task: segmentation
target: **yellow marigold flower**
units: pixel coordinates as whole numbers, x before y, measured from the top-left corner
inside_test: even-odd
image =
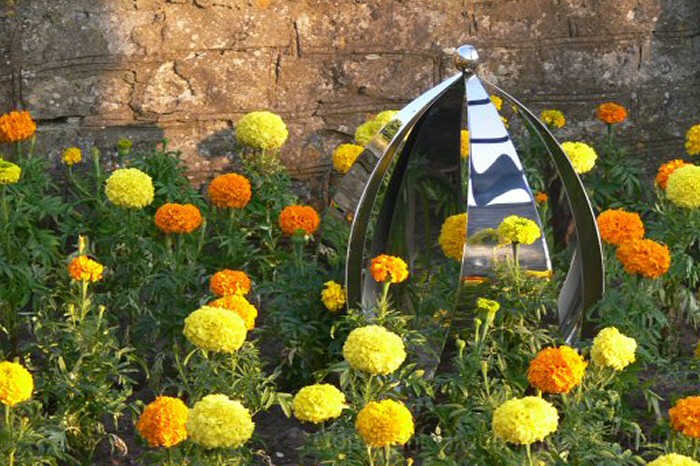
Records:
[[[466,243],[467,225],[468,220],[466,213],[449,216],[444,222],[438,238],[438,242],[441,247],[444,255],[461,263],[465,244]]]
[[[594,339],[591,351],[591,359],[596,366],[609,367],[619,371],[623,370],[625,367],[635,361],[635,353],[637,344],[635,340],[620,333],[618,329],[614,327],[608,327],[601,330]]]
[[[700,124],[696,124],[689,129],[686,134],[685,149],[689,155],[700,155]]]
[[[492,300],[484,298],[478,298],[476,302],[476,306],[477,310],[483,312],[487,314],[487,320],[489,324],[494,320],[497,313],[501,306],[499,302]]]
[[[653,461],[648,463],[647,466],[700,466],[700,463],[696,461],[689,457],[682,455],[674,453],[670,453],[659,457]]]
[[[119,207],[134,209],[140,209],[152,203],[154,198],[154,188],[151,177],[145,173],[135,168],[116,169],[106,181],[105,189],[105,193],[108,199],[115,205]]]
[[[167,203],[158,208],[154,217],[155,224],[164,234],[189,234],[198,228],[202,223],[203,219],[199,208],[192,204]]]
[[[237,270],[224,269],[215,273],[210,280],[210,289],[213,294],[220,297],[236,294],[241,295],[246,295],[251,290],[252,284],[251,280],[245,272]]]
[[[193,312],[186,318],[183,333],[190,342],[201,349],[209,351],[230,353],[239,349],[243,344],[246,338],[247,330],[244,320],[237,314],[226,309],[207,306],[202,306],[201,308]]]
[[[36,125],[28,111],[12,111],[0,117],[0,143],[13,143],[22,141],[31,138],[36,132]]]
[[[78,256],[71,260],[68,266],[68,272],[72,279],[76,281],[96,282],[102,279],[104,269],[103,265],[93,260],[86,256]]]
[[[204,397],[201,401],[197,402],[190,412],[186,425],[188,435],[193,442],[207,449],[220,448],[238,448],[248,441],[252,436],[255,426],[249,411],[238,401],[232,400],[222,394],[212,394]]]
[[[357,416],[356,423],[356,430],[369,447],[383,447],[393,445],[403,445],[408,442],[414,433],[414,422],[411,413],[401,402],[392,400],[383,400],[378,402],[374,401],[369,403],[361,409]]]
[[[213,204],[217,207],[242,209],[248,204],[252,196],[251,184],[247,178],[239,174],[231,173],[229,174],[220,175],[213,179],[208,188],[208,196]]]
[[[303,422],[309,422],[317,424],[340,416],[345,405],[345,395],[333,385],[327,384],[314,384],[302,388],[293,398],[292,407],[294,415],[297,419]]]
[[[659,167],[655,182],[662,190],[666,189],[668,181],[668,177],[677,169],[691,164],[680,159],[675,159],[663,164]]]
[[[527,375],[529,383],[534,387],[545,393],[568,393],[571,389],[580,384],[583,378],[587,364],[582,357],[572,348],[567,346],[563,346],[558,348],[546,348],[537,353],[536,357],[530,363]]]
[[[624,106],[613,102],[608,102],[599,105],[596,109],[596,115],[599,120],[609,125],[620,123],[627,118],[627,111]]]
[[[17,363],[6,361],[0,362],[0,402],[10,407],[27,400],[31,398],[34,387],[34,382],[31,374],[24,367]]]
[[[519,399],[512,399],[504,403],[496,409],[493,416],[492,425],[494,433],[506,442],[524,445],[528,445],[542,440],[550,434],[556,431],[558,426],[558,412],[554,406],[540,397],[529,396]]]
[[[324,283],[324,288],[321,293],[321,299],[325,307],[332,312],[336,312],[342,309],[346,302],[346,291],[342,285],[334,281],[328,281]]]
[[[498,111],[502,111],[503,102],[502,98],[496,95],[492,95],[491,94],[490,99],[497,109]]]
[[[626,273],[640,275],[647,278],[653,279],[659,277],[668,271],[671,261],[670,254],[668,246],[661,244],[649,239],[639,239],[625,242],[618,247],[616,254],[617,259],[623,264]]]
[[[549,198],[548,197],[547,193],[540,191],[535,194],[535,200],[538,204],[542,204],[547,203]]]
[[[559,129],[565,126],[566,122],[565,116],[562,112],[558,110],[551,109],[549,110],[545,110],[541,113],[540,117],[545,124],[550,128],[557,128]]]
[[[342,144],[337,147],[332,156],[333,165],[336,170],[344,174],[348,172],[359,156],[364,151],[364,147],[354,144]]]
[[[376,375],[386,375],[392,373],[404,362],[406,355],[404,344],[398,335],[378,325],[371,325],[354,329],[349,335],[343,347],[343,356],[350,366],[354,369]]]
[[[187,438],[186,424],[189,413],[189,409],[180,399],[166,396],[158,396],[156,400],[147,405],[136,424],[136,428],[141,436],[148,441],[149,446],[154,447],[170,447],[178,444]]]
[[[497,229],[500,241],[505,244],[524,244],[526,245],[534,243],[541,235],[541,231],[537,223],[529,219],[515,215],[511,215],[503,220]]]
[[[595,162],[597,158],[597,155],[594,149],[590,146],[582,142],[565,142],[560,145],[571,162],[577,174],[582,174],[588,172],[595,166]]]
[[[597,219],[597,224],[600,232],[601,238],[606,243],[614,245],[620,245],[628,241],[642,239],[645,234],[645,228],[640,216],[636,213],[627,212],[622,209],[608,209],[600,214]]]
[[[677,401],[674,407],[669,410],[669,414],[672,427],[677,431],[687,436],[695,438],[700,438],[700,396],[690,396]]]
[[[355,137],[355,141],[362,146],[366,146],[379,132],[398,112],[391,110],[380,112],[380,113],[373,118],[360,125],[356,130]]]
[[[700,186],[700,166],[692,165],[688,165],[677,169],[669,175],[666,190],[666,195],[671,202],[680,207],[694,209],[700,207],[700,189],[697,188]]]
[[[305,235],[311,235],[316,232],[320,224],[320,217],[316,210],[311,206],[297,205],[292,205],[284,208],[280,214],[278,223],[284,234],[291,236],[301,230]]]
[[[384,254],[382,254],[371,260],[370,271],[375,281],[382,283],[388,280],[392,283],[399,283],[405,281],[408,277],[408,271],[407,264],[401,258]]]
[[[289,133],[286,125],[280,116],[268,111],[257,111],[246,114],[239,122],[236,128],[236,138],[240,143],[256,149],[260,149],[267,150],[280,148],[286,141]]]
[[[0,158],[0,185],[5,185],[14,184],[18,182],[20,178],[22,170],[19,166],[11,162],[3,160],[4,159]]]
[[[258,311],[255,306],[248,301],[244,296],[235,294],[234,294],[224,296],[209,303],[207,306],[225,309],[232,311],[242,318],[245,323],[247,330],[252,330],[255,326],[255,321],[258,315]]]
[[[469,131],[465,129],[460,131],[460,154],[461,158],[468,158],[469,156],[470,142]]]
[[[68,166],[73,166],[73,165],[82,161],[82,152],[80,148],[74,147],[70,147],[63,152],[62,159],[64,163]]]

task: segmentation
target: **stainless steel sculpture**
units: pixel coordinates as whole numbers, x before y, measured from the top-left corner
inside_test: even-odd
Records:
[[[473,240],[480,232],[497,226],[505,216],[515,214],[529,218],[541,225],[534,199],[513,141],[487,90],[497,93],[514,109],[530,132],[536,135],[548,153],[565,192],[575,231],[575,253],[559,298],[558,313],[560,327],[567,339],[575,338],[581,328],[583,311],[597,302],[603,294],[604,276],[601,244],[593,212],[582,184],[569,160],[546,126],[519,102],[497,87],[481,81],[476,73],[479,61],[477,51],[467,44],[455,51],[453,63],[461,72],[428,91],[403,108],[375,137],[343,180],[334,201],[340,210],[354,215],[347,256],[346,280],[349,303],[373,304],[377,296],[378,286],[365,271],[371,257],[386,252],[404,257],[413,269],[420,261],[421,267],[429,268],[435,259],[436,234],[448,213],[468,212],[466,242],[462,258],[460,280],[475,276],[488,276],[493,269],[494,248]],[[521,250],[521,267],[542,273],[552,269],[546,243],[543,238]],[[469,157],[460,157],[461,133],[466,129],[469,136]],[[434,194],[437,190],[441,193],[439,205]]]

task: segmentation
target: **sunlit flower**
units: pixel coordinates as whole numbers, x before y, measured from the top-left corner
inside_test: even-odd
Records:
[[[251,280],[244,271],[227,269],[216,272],[210,279],[210,289],[213,294],[220,297],[236,294],[245,295],[251,290],[252,284]]]
[[[685,149],[689,155],[700,155],[700,124],[696,124],[689,129],[686,134]]]
[[[355,140],[360,146],[365,146],[376,136],[383,126],[384,126],[399,112],[392,110],[388,110],[381,112],[373,118],[360,125],[356,130],[355,136]]]
[[[682,455],[674,453],[670,453],[659,457],[653,461],[649,462],[646,466],[700,466],[700,463],[696,461],[689,457]]]
[[[527,374],[528,380],[532,386],[545,393],[567,393],[573,388],[580,384],[583,378],[587,364],[582,357],[573,348],[566,346],[562,346],[557,348],[545,348],[538,352],[536,356],[531,362]]]
[[[27,400],[31,398],[34,387],[34,382],[31,374],[21,365],[17,363],[6,361],[0,362],[0,402],[10,407]]]
[[[199,208],[192,204],[167,203],[158,208],[155,214],[154,219],[157,228],[166,234],[189,234],[198,228],[202,223],[203,219]]]
[[[22,169],[17,165],[11,162],[3,160],[4,159],[0,158],[0,185],[5,185],[14,184],[18,182],[21,176]]]
[[[343,356],[350,366],[354,369],[372,374],[379,374],[384,375],[392,373],[404,362],[406,355],[404,344],[398,335],[378,325],[370,325],[354,329],[349,335],[343,347]]]
[[[553,109],[545,110],[541,113],[540,118],[550,129],[555,128],[561,128],[565,126],[566,122],[565,116],[561,111]]]
[[[325,307],[332,312],[336,312],[342,309],[346,302],[346,291],[342,285],[334,281],[328,281],[324,283],[324,288],[321,293],[321,299]]]
[[[101,280],[103,276],[104,266],[84,255],[83,256],[79,256],[72,259],[68,266],[68,272],[72,279],[76,281],[95,282]]]
[[[543,204],[547,203],[549,198],[548,197],[547,193],[540,191],[535,194],[535,201],[539,204]]]
[[[244,296],[235,294],[230,294],[217,299],[209,303],[207,306],[225,309],[232,311],[242,318],[245,323],[247,330],[252,330],[255,326],[255,321],[258,315],[258,311],[256,307],[247,300]]]
[[[145,173],[135,168],[125,168],[115,170],[106,181],[105,189],[105,193],[108,198],[115,206],[132,209],[140,209],[152,203],[154,198],[154,188],[151,177]]]
[[[620,245],[628,241],[642,239],[645,234],[645,228],[640,216],[636,213],[627,212],[622,209],[608,209],[600,214],[597,219],[597,224],[600,232],[601,238],[606,243],[614,245]]]
[[[497,228],[500,243],[509,244],[524,244],[526,245],[534,243],[541,235],[541,231],[537,223],[529,219],[515,215],[511,215],[503,220]]]
[[[685,435],[696,439],[700,438],[700,396],[691,396],[678,400],[674,407],[669,410],[669,414],[672,427],[677,431]]]
[[[401,402],[392,400],[372,401],[361,409],[357,416],[356,425],[357,432],[369,447],[383,447],[393,445],[403,445],[408,442],[414,433],[414,422],[411,413]]]
[[[503,102],[502,98],[496,95],[492,95],[491,94],[490,99],[498,111],[502,111]]]
[[[317,424],[332,419],[339,417],[345,407],[345,395],[333,385],[327,384],[314,384],[302,388],[294,397],[292,403],[292,408],[294,415],[298,420]]]
[[[71,166],[82,161],[82,152],[80,148],[74,147],[70,147],[64,151],[62,156],[62,160],[67,166]]]
[[[519,399],[512,399],[504,403],[496,409],[493,415],[492,427],[495,434],[506,442],[524,445],[528,445],[542,440],[550,434],[556,431],[558,426],[558,412],[552,404],[539,397],[530,396]]]
[[[461,263],[466,240],[467,228],[467,214],[463,213],[447,217],[443,224],[438,238],[438,242],[441,247],[443,252],[446,256]]]
[[[668,271],[671,261],[670,254],[668,246],[661,244],[649,239],[639,239],[625,242],[618,247],[616,254],[617,259],[622,263],[626,272],[630,274],[637,275],[652,279],[659,277]]]
[[[697,188],[700,186],[700,166],[692,165],[688,165],[678,168],[669,175],[666,190],[666,196],[674,205],[684,208],[695,209],[700,207],[700,189]]]
[[[594,339],[591,351],[591,359],[595,365],[603,367],[609,367],[619,371],[623,370],[625,367],[635,361],[635,353],[637,348],[637,344],[635,340],[620,333],[618,329],[614,327],[608,327],[601,330]]]
[[[608,102],[599,105],[596,109],[596,117],[603,122],[610,125],[623,122],[627,117],[627,111],[624,106],[613,102]]]
[[[14,143],[29,139],[36,133],[36,124],[28,111],[12,111],[0,117],[0,143]]]
[[[668,177],[677,169],[691,164],[680,159],[675,159],[663,164],[659,167],[655,182],[661,189],[665,190],[667,186],[668,181]]]
[[[465,129],[460,131],[460,156],[463,158],[468,158],[470,149],[470,140],[469,131]]]
[[[237,314],[226,309],[203,306],[197,310],[193,312],[186,318],[183,333],[192,344],[204,350],[218,352],[230,353],[239,349],[243,344],[246,338],[247,330],[244,320]]]
[[[257,111],[246,114],[239,122],[236,127],[236,138],[240,143],[256,149],[260,149],[267,150],[280,148],[286,141],[289,133],[286,125],[280,116],[268,111]]]
[[[313,235],[320,225],[320,217],[317,211],[312,206],[298,205],[292,205],[284,208],[280,214],[279,219],[279,225],[284,234],[291,236],[300,231],[306,235]]]
[[[252,196],[251,183],[245,176],[234,173],[220,175],[213,179],[208,188],[208,196],[211,201],[216,207],[242,209],[248,204]]]
[[[333,165],[336,170],[344,174],[348,172],[359,156],[364,151],[364,147],[354,144],[342,144],[337,147],[332,156]]]
[[[386,281],[393,283],[399,283],[405,281],[408,277],[408,271],[407,264],[401,258],[384,254],[382,254],[371,260],[370,270],[371,274],[375,281],[382,283]]]
[[[252,437],[255,426],[249,411],[238,401],[232,400],[222,394],[212,394],[206,396],[200,401],[196,403],[190,412],[186,425],[189,437],[195,443],[207,449],[220,448],[237,448],[243,445]]]
[[[170,447],[178,444],[187,438],[186,422],[188,418],[189,410],[187,407],[180,399],[166,396],[158,396],[156,400],[147,405],[136,424],[136,428],[141,436],[146,439],[151,447]]]
[[[597,155],[594,149],[590,146],[582,142],[563,142],[561,147],[571,162],[577,174],[582,174],[591,170],[595,165]]]

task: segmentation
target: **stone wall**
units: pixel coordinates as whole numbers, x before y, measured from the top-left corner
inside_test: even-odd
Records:
[[[683,132],[700,118],[700,0],[31,0],[0,0],[0,60],[7,65],[0,69],[0,112],[24,106],[40,121],[40,144],[51,157],[67,146],[94,143],[109,149],[121,135],[140,143],[168,138],[172,147],[183,151],[196,179],[224,166],[234,147],[233,129],[237,120],[248,111],[267,108],[282,115],[290,127],[291,138],[282,155],[296,177],[321,183],[330,174],[330,155],[336,143],[350,139],[355,127],[371,113],[401,106],[455,71],[449,60],[452,48],[465,42],[479,46],[483,60],[482,75],[510,91],[536,110],[555,107],[564,110],[569,122],[565,135],[580,135],[602,130],[592,117],[595,104],[608,100],[622,102],[632,114],[622,133],[640,156],[658,160],[681,156]]]

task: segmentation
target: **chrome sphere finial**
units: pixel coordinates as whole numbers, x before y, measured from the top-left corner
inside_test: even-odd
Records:
[[[479,63],[479,56],[475,47],[470,45],[463,45],[456,49],[453,55],[453,62],[457,69],[466,73],[474,73]]]

